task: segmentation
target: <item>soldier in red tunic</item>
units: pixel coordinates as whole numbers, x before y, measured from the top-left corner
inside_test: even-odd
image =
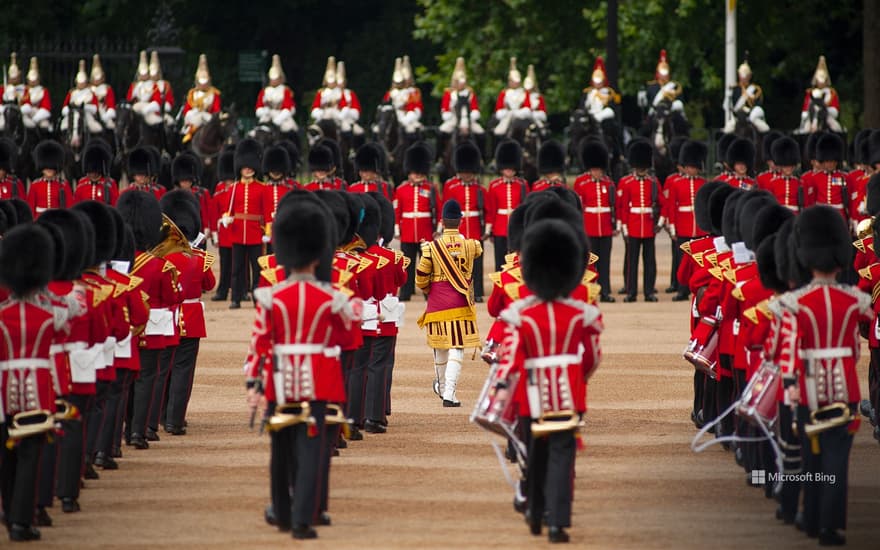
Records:
[[[796,221],[794,235],[796,260],[812,273],[812,281],[803,288],[784,297],[782,302],[795,316],[796,326],[791,343],[800,360],[795,365],[794,371],[797,381],[787,389],[789,398],[796,405],[804,472],[810,476],[804,484],[802,527],[808,536],[818,536],[821,545],[845,545],[845,538],[839,531],[846,528],[848,462],[854,434],[859,426],[860,419],[856,417],[856,407],[860,399],[859,377],[856,368],[860,350],[858,323],[871,321],[871,298],[851,286],[836,283],[836,276],[850,267],[852,252],[848,228],[836,209],[826,206],[816,206],[804,211]]]
[[[360,193],[381,192],[389,201],[393,200],[394,188],[392,184],[382,179],[381,174],[385,171],[386,161],[384,150],[378,143],[367,143],[358,148],[354,161],[356,170],[361,180],[348,185],[348,191],[354,193]]]
[[[486,193],[479,179],[482,166],[482,159],[478,148],[473,142],[467,141],[457,146],[454,155],[454,164],[456,171],[456,176],[444,183],[442,195],[444,203],[450,200],[457,200],[462,209],[462,219],[458,230],[465,238],[478,240],[482,243],[486,236],[486,223],[485,219]],[[481,257],[474,262],[473,271],[473,284],[474,300],[482,303],[484,294],[483,275],[483,259]],[[438,223],[437,233],[442,233],[442,228]]]
[[[498,146],[495,154],[496,168],[500,173],[500,177],[490,181],[486,197],[485,212],[486,234],[492,236],[494,249],[495,271],[500,271],[505,261],[505,256],[509,252],[507,240],[508,230],[508,221],[514,209],[524,201],[529,189],[527,181],[516,174],[521,170],[522,160],[522,149],[518,142],[511,140],[504,140]]]
[[[44,228],[30,225],[13,228],[4,235],[0,252],[0,284],[11,294],[0,306],[0,331],[3,335],[0,351],[0,365],[2,369],[0,384],[3,405],[0,411],[0,482],[6,526],[12,541],[39,540],[40,532],[33,524],[41,450],[46,440],[46,434],[54,429],[55,397],[52,384],[50,347],[58,332],[63,331],[64,319],[60,319],[40,296],[52,276],[54,251],[52,239]],[[40,250],[41,254],[32,254],[32,250]]]
[[[665,222],[660,215],[660,187],[655,177],[648,172],[651,166],[652,150],[649,142],[642,140],[638,140],[629,145],[628,158],[629,163],[633,168],[633,172],[620,180],[618,187],[618,221],[621,225],[621,230],[627,241],[627,253],[626,302],[636,302],[638,286],[638,273],[639,255],[642,254],[644,271],[643,289],[645,301],[657,302],[655,285],[656,279],[655,235],[657,231]]]
[[[34,153],[36,169],[41,172],[42,177],[32,182],[28,190],[27,201],[36,217],[49,209],[56,208],[67,208],[73,205],[73,194],[67,181],[62,178],[60,174],[64,163],[64,151],[59,143],[52,141],[44,141],[37,145]]]
[[[197,156],[189,152],[182,152],[172,162],[171,170],[172,174],[172,187],[182,189],[192,194],[198,205],[201,223],[200,231],[203,235],[194,237],[192,241],[197,248],[205,248],[204,240],[210,235],[213,218],[213,201],[209,190],[201,184],[202,164]]]
[[[771,179],[766,189],[770,191],[781,205],[796,213],[813,204],[815,199],[814,194],[815,189],[804,185],[795,173],[801,164],[800,149],[796,141],[788,137],[782,137],[775,141],[770,151],[777,169],[776,175]]]
[[[694,141],[689,141],[682,145],[679,155],[678,162],[682,167],[684,173],[669,184],[669,188],[664,190],[666,197],[666,213],[670,235],[674,239],[675,245],[673,260],[673,269],[676,273],[682,259],[682,251],[681,247],[684,243],[707,234],[697,225],[694,210],[696,193],[707,182],[701,175],[707,153],[707,148],[702,142]],[[689,299],[689,289],[685,286],[679,286],[672,301],[684,301]]]
[[[550,543],[569,542],[565,529],[571,526],[571,506],[577,435],[586,406],[587,381],[598,366],[600,354],[598,338],[602,328],[600,312],[595,306],[571,299],[570,295],[581,282],[586,265],[585,241],[577,236],[573,229],[561,220],[542,220],[527,228],[523,237],[522,272],[525,283],[534,295],[514,303],[500,315],[508,326],[500,369],[500,380],[509,380],[514,376],[525,388],[526,401],[523,405],[526,421],[524,428],[529,434],[528,463],[526,480],[528,504],[526,519],[533,535],[539,535],[546,520]],[[558,417],[560,421],[552,422],[547,417]]]
[[[308,162],[313,179],[304,185],[303,188],[310,191],[323,190],[345,190],[347,186],[344,180],[336,175],[340,167],[338,147],[333,140],[321,140],[309,151]]]
[[[14,175],[17,157],[17,146],[10,138],[0,138],[0,199],[7,199],[14,198],[25,199],[27,195],[21,180]]]
[[[267,149],[263,157],[262,173],[265,179],[265,192],[266,198],[264,202],[265,211],[264,216],[266,223],[266,233],[262,239],[267,246],[267,253],[272,253],[271,243],[272,227],[280,200],[288,192],[298,187],[298,182],[288,175],[292,172],[292,161],[286,148],[280,145],[276,145]]]
[[[396,188],[393,202],[395,210],[395,236],[399,238],[402,252],[409,260],[407,271],[407,280],[400,293],[400,301],[409,301],[414,291],[415,269],[420,251],[420,243],[432,240],[438,217],[439,200],[435,186],[428,180],[433,154],[429,146],[423,142],[417,142],[406,151],[404,162],[404,172],[408,175],[408,179]]]
[[[327,481],[321,479],[323,454],[330,451],[324,441],[327,404],[344,387],[340,370],[329,368],[333,351],[348,343],[352,323],[357,321],[347,297],[316,278],[315,274],[322,257],[331,253],[332,230],[327,212],[311,201],[290,201],[279,213],[274,238],[277,261],[290,271],[288,279],[276,286],[260,288],[255,292],[257,315],[247,362],[249,405],[255,409],[263,401],[270,414],[268,424],[273,436],[273,463],[271,467],[272,508],[279,530],[291,529],[294,539],[309,539],[318,537],[313,527],[322,486]],[[261,398],[258,387],[265,388],[265,396]]]
[[[750,176],[753,170],[755,159],[755,146],[751,141],[741,138],[737,138],[731,142],[726,152],[726,162],[732,172],[727,180],[729,184],[737,188],[747,190],[753,189],[756,185],[755,180]]]
[[[114,207],[118,199],[118,187],[116,181],[109,176],[112,159],[112,152],[108,143],[98,138],[89,141],[85,148],[82,162],[84,171],[86,175],[77,182],[74,192],[74,204],[89,200],[97,201]]]
[[[849,194],[847,190],[845,173],[838,169],[839,165],[843,162],[844,150],[843,140],[836,134],[830,133],[824,133],[816,140],[816,159],[819,164],[818,170],[814,172],[811,181],[814,191],[816,204],[823,204],[835,209],[850,225],[849,208]],[[855,233],[855,227],[850,227],[851,232]]]
[[[265,217],[267,197],[264,184],[256,179],[256,173],[261,167],[261,146],[254,139],[245,139],[238,143],[235,152],[235,173],[239,179],[230,188],[228,207],[224,212],[219,222],[231,228],[232,244],[232,296],[230,309],[239,309],[248,292],[257,287],[260,271],[258,259],[262,254],[263,238],[265,234]],[[250,266],[250,278],[248,274],[248,266]]]
[[[600,299],[604,302],[612,302],[616,300],[611,296],[610,275],[610,262],[613,237],[616,233],[615,203],[616,197],[616,188],[613,181],[606,175],[609,155],[606,147],[600,141],[587,141],[582,144],[580,153],[581,163],[585,172],[574,181],[574,190],[580,198],[582,204],[584,228],[589,241],[590,249],[598,254],[598,269],[599,283],[602,288]]]
[[[538,171],[542,177],[532,184],[532,191],[537,192],[552,187],[566,185],[564,174],[566,153],[562,145],[555,141],[551,140],[542,143],[538,153]]]
[[[128,160],[128,165],[129,185],[121,192],[123,193],[134,190],[149,192],[158,200],[164,192],[164,189],[159,189],[153,186],[153,178],[158,177],[159,167],[157,161],[147,148],[140,147],[133,150],[129,153]]]
[[[214,189],[212,223],[213,240],[217,244],[220,267],[220,274],[216,293],[210,300],[215,301],[226,301],[231,284],[232,260],[232,251],[231,230],[228,224],[222,223],[223,213],[229,211],[230,192],[235,181],[234,168],[234,151],[228,150],[221,153],[218,162],[218,181]]]
[[[767,167],[767,169],[757,174],[755,178],[758,189],[769,190],[770,184],[773,178],[779,174],[779,169],[774,160],[772,153],[773,144],[779,139],[783,137],[783,134],[777,130],[772,130],[764,134],[762,141],[762,157]]]

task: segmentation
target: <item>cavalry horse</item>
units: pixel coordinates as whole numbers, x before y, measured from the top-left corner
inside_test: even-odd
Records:
[[[25,181],[35,177],[35,169],[31,153],[40,139],[38,129],[30,129],[26,127],[20,107],[15,103],[5,104],[4,116],[5,127],[0,136],[10,138],[16,145],[16,164],[13,168],[16,175]]]
[[[232,109],[219,111],[207,123],[197,129],[189,143],[190,148],[200,160],[203,166],[202,175],[202,183],[210,188],[216,181],[216,161],[223,148],[233,137],[237,128],[237,117]]]
[[[173,142],[168,137],[169,130],[163,122],[156,125],[148,125],[143,117],[133,111],[130,104],[126,102],[117,103],[116,127],[114,143],[116,154],[114,166],[125,166],[128,155],[133,149],[144,146],[152,146],[162,151],[170,151],[169,145]]]
[[[569,165],[575,167],[580,166],[580,153],[582,145],[586,140],[596,140],[601,141],[609,152],[608,175],[616,181],[623,175],[623,156],[620,133],[615,124],[601,125],[588,111],[579,108],[573,111],[570,117],[570,124],[568,128],[568,149]]]
[[[676,136],[688,137],[689,131],[683,117],[677,115],[671,111],[671,106],[668,102],[664,101],[655,107],[653,115],[648,118],[647,125],[648,133],[653,149],[653,166],[656,175],[660,181],[665,181],[666,177],[676,170],[677,159],[672,159],[669,145]]]
[[[61,129],[61,118],[59,122],[58,133],[62,145],[65,149],[65,172],[70,180],[77,181],[82,175],[82,155],[88,142],[93,136],[88,127],[86,116],[85,106],[70,104],[67,119],[67,128]],[[99,137],[100,133],[94,136]]]
[[[521,175],[529,182],[535,182],[538,178],[537,155],[546,132],[533,121],[525,119],[514,119],[508,127],[502,139],[512,139],[520,144],[522,151],[522,164]]]
[[[452,110],[456,122],[452,134],[439,133],[440,139],[446,143],[440,143],[437,172],[441,185],[455,174],[454,161],[454,151],[459,144],[468,141],[474,142],[483,157],[483,149],[480,138],[472,130],[470,115],[470,100],[466,98],[459,98]],[[464,120],[465,124],[459,122]]]
[[[422,137],[418,134],[407,134],[397,118],[397,114],[391,105],[384,104],[377,107],[374,123],[372,127],[373,137],[376,142],[382,145],[385,151],[388,164],[389,177],[397,185],[405,181],[407,177],[403,169],[403,161],[407,148]]]
[[[349,134],[343,133],[335,121],[327,119],[321,119],[316,121],[307,128],[307,137],[310,148],[312,147],[322,139],[331,139],[335,141],[339,148],[342,166],[337,167],[337,175],[349,182],[357,181],[358,177],[354,170],[354,164],[352,160],[353,152],[353,145]]]

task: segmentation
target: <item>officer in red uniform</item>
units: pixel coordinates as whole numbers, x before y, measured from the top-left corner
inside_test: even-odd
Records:
[[[36,168],[43,176],[31,183],[28,190],[27,201],[36,217],[47,210],[54,208],[66,208],[73,205],[73,194],[67,181],[62,178],[60,173],[64,163],[64,149],[56,142],[47,140],[38,144],[34,152]]]
[[[757,174],[755,178],[758,189],[769,190],[770,181],[779,174],[779,170],[774,161],[772,154],[772,147],[776,140],[784,136],[782,133],[776,130],[772,130],[764,134],[761,145],[763,154],[762,157],[767,166],[767,169]]]
[[[657,302],[655,285],[656,279],[655,234],[665,221],[660,214],[660,187],[655,177],[649,174],[652,161],[652,147],[646,140],[637,140],[630,144],[628,152],[628,160],[634,171],[621,179],[618,185],[618,221],[620,229],[627,240],[627,260],[626,295],[625,302],[635,302],[637,297],[639,256],[641,253],[644,271],[643,290],[646,302]]]
[[[414,282],[415,268],[420,252],[420,242],[432,240],[438,219],[438,198],[435,186],[428,180],[433,154],[429,146],[423,142],[417,142],[406,151],[404,162],[404,171],[407,175],[408,179],[397,187],[394,194],[395,222],[395,236],[399,238],[403,254],[410,262],[407,268],[407,280],[400,293],[400,301],[409,301],[415,289]]]
[[[214,255],[193,247],[188,250],[184,247],[179,251],[166,257],[177,268],[183,301],[178,312],[178,325],[180,329],[180,341],[175,351],[167,385],[167,399],[163,423],[166,432],[173,435],[184,435],[186,431],[185,420],[199,348],[200,339],[207,337],[204,308],[200,295],[213,289],[216,282],[211,268],[214,261]],[[182,190],[168,192],[160,201],[163,212],[178,228],[186,239],[191,242],[198,238],[202,224],[199,218],[199,206],[192,194]]]
[[[261,166],[261,146],[254,139],[245,139],[238,143],[235,152],[235,172],[237,179],[229,191],[229,207],[221,216],[220,223],[231,229],[232,253],[232,296],[230,309],[239,309],[248,292],[255,288],[259,279],[260,270],[258,259],[262,254],[263,237],[265,233],[265,215],[267,198],[264,184],[255,178]],[[250,266],[250,277],[248,277],[248,266]]]
[[[147,148],[140,147],[133,150],[129,153],[128,162],[128,171],[130,178],[129,185],[121,192],[123,193],[135,190],[149,192],[158,200],[164,192],[164,189],[158,189],[153,184],[153,178],[158,175],[159,168],[157,161]]]
[[[845,173],[838,169],[839,165],[843,162],[844,146],[842,139],[836,134],[830,133],[824,133],[816,140],[816,159],[819,164],[819,168],[813,175],[811,182],[814,189],[816,204],[828,205],[838,211],[849,225],[849,195],[847,190]],[[850,231],[856,232],[853,226]]]
[[[538,152],[538,171],[542,177],[532,184],[532,191],[535,192],[541,191],[550,187],[561,186],[565,187],[566,183],[564,178],[566,153],[562,145],[555,141],[551,140],[543,142]]]
[[[291,272],[288,279],[276,286],[256,290],[257,314],[247,366],[250,407],[255,408],[261,403],[269,407],[269,427],[273,435],[273,449],[271,471],[272,506],[279,529],[291,529],[294,539],[309,539],[318,537],[313,527],[322,489],[328,480],[322,478],[322,462],[329,449],[324,441],[326,405],[344,388],[340,370],[329,368],[333,350],[348,343],[351,325],[357,321],[347,297],[315,278],[316,269],[321,259],[331,251],[331,223],[326,211],[310,201],[291,201],[278,213],[274,241],[277,261]],[[265,387],[265,396],[261,398],[258,387]]]
[[[266,223],[266,233],[263,238],[263,242],[267,244],[267,253],[272,253],[271,244],[272,226],[279,203],[282,197],[290,191],[297,188],[299,184],[289,175],[292,170],[292,161],[286,148],[280,145],[276,145],[267,149],[263,157],[262,171],[265,179],[265,192],[266,198],[264,202],[265,211],[264,216]]]
[[[776,198],[781,205],[796,213],[813,204],[815,200],[814,188],[803,185],[796,172],[801,163],[800,148],[795,140],[789,137],[782,137],[775,141],[771,149],[771,154],[778,173],[771,179],[767,188]]]
[[[539,535],[546,520],[549,541],[557,543],[570,541],[565,529],[571,526],[571,507],[576,448],[576,435],[580,416],[586,412],[587,381],[598,366],[600,353],[598,339],[602,329],[601,315],[597,307],[567,298],[581,282],[589,252],[583,248],[585,241],[577,236],[572,228],[560,220],[542,220],[527,228],[523,238],[522,271],[525,282],[534,295],[514,303],[500,315],[509,327],[500,369],[501,390],[512,375],[527,388],[528,401],[522,404],[525,431],[529,434],[528,462],[526,478],[528,501],[526,520],[533,535]],[[552,414],[567,415],[572,421],[547,429],[545,417]]]
[[[218,161],[218,181],[214,188],[212,221],[214,220],[212,228],[215,242],[218,248],[220,268],[220,274],[216,294],[210,299],[214,301],[226,301],[231,284],[232,258],[232,249],[231,230],[228,224],[221,223],[223,213],[230,211],[230,191],[235,180],[234,169],[234,150],[229,149],[222,152]]]
[[[582,167],[586,171],[574,181],[574,190],[580,198],[582,204],[584,228],[589,241],[590,249],[598,254],[598,265],[599,283],[602,288],[600,299],[604,302],[612,302],[616,300],[611,296],[610,275],[610,264],[612,241],[616,226],[615,211],[616,189],[614,183],[606,174],[609,155],[606,147],[599,141],[585,141],[582,145],[580,153]]]
[[[694,213],[694,204],[696,193],[707,182],[700,174],[704,166],[708,148],[701,142],[695,141],[687,141],[681,148],[678,159],[678,164],[682,166],[683,172],[681,176],[670,182],[668,189],[664,189],[666,213],[670,235],[674,240],[673,270],[677,273],[682,257],[682,251],[681,247],[685,242],[707,235],[704,231],[698,227]],[[672,301],[683,301],[689,299],[689,289],[685,286],[679,286]]]
[[[130,275],[143,279],[143,290],[148,297],[150,313],[146,328],[138,337],[138,346],[140,369],[133,387],[131,411],[126,424],[126,441],[137,449],[149,449],[146,437],[147,424],[152,405],[158,407],[159,403],[152,404],[153,391],[159,368],[160,356],[167,344],[169,338],[175,336],[173,308],[181,302],[177,271],[172,263],[150,253],[162,240],[162,212],[158,201],[152,194],[142,191],[127,191],[120,196],[117,208],[133,232],[136,252]]]
[[[496,149],[495,156],[496,168],[500,173],[500,177],[493,180],[489,183],[485,207],[486,234],[492,236],[494,248],[495,271],[500,271],[505,262],[505,256],[509,252],[507,240],[508,230],[508,221],[514,209],[524,201],[529,189],[528,182],[516,174],[521,170],[522,160],[522,149],[518,142],[511,140],[505,140],[500,143]]]
[[[14,175],[17,156],[17,146],[10,138],[0,138],[0,199],[18,198],[24,200],[26,196],[24,187],[20,179]]]
[[[324,140],[320,141],[310,149],[308,158],[309,168],[313,179],[304,185],[303,188],[310,191],[323,190],[345,190],[348,186],[343,179],[337,176],[337,171],[340,167],[340,161],[338,147],[334,140]]]
[[[52,383],[50,347],[58,332],[63,331],[64,319],[58,319],[48,303],[38,297],[50,280],[53,269],[54,245],[51,237],[44,228],[30,225],[13,228],[5,234],[0,249],[0,283],[11,296],[0,305],[0,326],[4,335],[0,349],[0,364],[2,368],[0,379],[0,394],[4,397],[0,413],[0,486],[7,529],[11,541],[39,540],[40,532],[33,524],[40,456],[48,432],[54,429],[55,396]],[[17,422],[31,425],[28,433],[21,433],[16,427]],[[32,250],[40,250],[42,254],[32,254]]]
[[[796,383],[788,388],[789,399],[797,405],[797,418],[804,472],[811,475],[804,484],[802,527],[808,536],[818,536],[821,545],[845,545],[845,538],[839,531],[846,528],[848,462],[854,434],[860,425],[855,410],[860,398],[859,377],[856,369],[860,348],[857,323],[871,321],[871,298],[852,286],[838,284],[835,277],[850,266],[852,251],[848,227],[836,208],[823,205],[804,210],[795,223],[795,252],[797,260],[812,273],[812,281],[800,291],[786,295],[783,303],[792,311],[796,321],[793,344],[801,361],[795,364]],[[809,427],[817,430],[812,435],[806,431]],[[842,421],[834,423],[835,417],[843,417]]]
[[[74,204],[90,200],[98,201],[110,206],[115,206],[118,199],[118,187],[116,181],[109,176],[112,159],[112,153],[109,145],[98,137],[89,141],[83,154],[83,171],[86,175],[77,182],[74,192]]]
[[[394,188],[392,184],[382,179],[381,174],[385,171],[386,161],[384,150],[378,143],[373,142],[362,145],[358,148],[354,161],[356,170],[361,180],[348,185],[348,191],[354,193],[381,192],[389,201],[393,200]]]
[[[482,242],[486,237],[486,219],[485,215],[486,201],[486,192],[480,182],[479,177],[482,161],[480,151],[473,142],[467,141],[457,146],[454,152],[454,164],[457,175],[444,183],[442,196],[444,204],[448,201],[454,199],[461,205],[462,215],[459,231],[466,239],[474,239]],[[473,268],[473,286],[474,298],[476,302],[482,302],[484,294],[483,273],[483,259],[481,257],[475,260]],[[437,232],[442,233],[442,225],[438,224]]]
[[[756,182],[751,176],[754,167],[755,157],[755,146],[751,141],[741,138],[737,138],[731,142],[726,152],[726,161],[728,166],[732,172],[727,180],[729,184],[739,189],[748,190],[752,189],[756,187]]]

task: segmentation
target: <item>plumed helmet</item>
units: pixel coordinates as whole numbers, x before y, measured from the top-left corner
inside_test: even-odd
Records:
[[[4,286],[10,290],[13,295],[22,297],[46,286],[52,277],[54,268],[53,261],[55,254],[53,240],[45,228],[34,224],[13,227],[8,231],[0,244],[0,285]],[[32,252],[36,250],[41,252],[37,254]]]
[[[585,259],[589,253],[582,248],[582,242],[570,225],[561,220],[545,219],[527,227],[523,237],[523,245],[520,258],[524,280],[528,288],[540,299],[547,301],[568,296],[581,282],[586,265]]]

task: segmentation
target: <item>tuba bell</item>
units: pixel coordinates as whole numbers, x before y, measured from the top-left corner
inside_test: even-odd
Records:
[[[44,409],[20,412],[15,414],[8,428],[8,436],[10,440],[16,440],[49,432],[55,428],[55,415],[49,411]]]
[[[553,433],[578,429],[583,426],[583,422],[577,412],[573,410],[564,410],[543,413],[539,419],[531,421],[531,430],[533,437],[541,437],[549,435]]]
[[[874,218],[870,217],[862,220],[858,223],[856,232],[858,239],[863,239],[868,237],[873,234],[873,230]]]
[[[311,415],[310,404],[306,401],[302,402],[282,405],[277,406],[275,413],[268,419],[267,428],[270,431],[279,431],[290,426],[302,423],[315,424],[315,419]]]
[[[161,242],[150,250],[149,253],[160,258],[165,258],[167,255],[178,252],[185,252],[192,253],[192,248],[189,241],[178,226],[165,214],[163,214],[163,222],[161,227],[161,231],[163,238]]]
[[[80,419],[80,414],[77,407],[64,399],[56,399],[55,402],[56,406],[55,419],[59,421],[74,420]]]

